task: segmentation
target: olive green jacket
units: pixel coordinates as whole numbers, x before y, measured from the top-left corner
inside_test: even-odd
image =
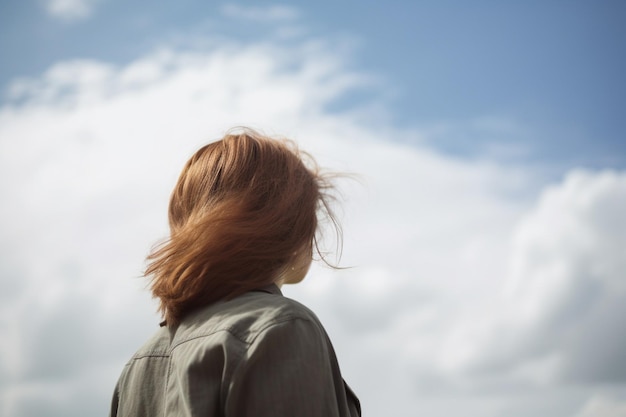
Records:
[[[314,313],[296,301],[283,297],[278,287],[273,286],[260,290],[247,293],[232,300],[215,303],[186,316],[178,327],[163,327],[132,357],[123,370],[114,392],[110,417],[170,416],[237,417],[251,416],[260,417],[360,417],[360,402],[342,379],[334,350],[325,331]]]

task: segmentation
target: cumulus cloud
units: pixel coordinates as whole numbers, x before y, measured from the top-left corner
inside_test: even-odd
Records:
[[[46,0],[45,3],[46,10],[51,16],[68,21],[82,20],[91,16],[95,6],[99,0]]]
[[[590,383],[623,383],[626,376],[625,360],[626,332],[617,318],[625,314],[626,290],[623,273],[626,269],[626,223],[622,214],[626,208],[626,174],[610,171],[599,172],[573,171],[568,174],[562,183],[546,187],[535,206],[529,210],[517,224],[512,234],[506,274],[491,281],[495,292],[486,315],[472,314],[470,323],[463,320],[452,349],[458,356],[444,358],[457,366],[458,376],[464,376],[475,386],[482,381],[519,382],[543,385],[561,382]]]
[[[511,325],[517,329],[518,336],[527,339],[517,350],[516,364],[521,364],[551,356],[554,362],[551,379],[581,382],[624,382],[626,377],[626,329],[614,318],[626,315],[626,285],[624,273],[626,269],[626,220],[623,215],[626,210],[626,174],[609,171],[594,173],[582,171],[570,172],[560,186],[546,189],[537,206],[524,220],[516,233],[507,299],[512,307],[510,313]]]
[[[626,224],[622,214],[626,209],[626,174],[608,171],[598,173],[575,171],[568,174],[563,183],[549,187],[543,192],[537,204],[519,223],[513,236],[510,262],[502,299],[495,306],[500,317],[485,320],[462,341],[468,347],[462,365],[473,382],[486,377],[544,385],[559,383],[623,383],[626,378],[626,331],[617,318],[625,315],[626,293],[623,276],[626,269]]]
[[[39,78],[16,80],[0,110],[0,191],[6,203],[0,206],[0,328],[6,337],[0,338],[0,414],[17,416],[46,415],[90,415],[107,408],[109,395],[123,363],[159,323],[140,275],[149,246],[165,234],[167,197],[186,158],[198,147],[234,125],[247,125],[294,138],[326,167],[360,174],[360,182],[341,182],[346,201],[342,211],[346,237],[343,263],[355,267],[338,272],[315,266],[304,284],[285,288],[286,293],[307,303],[321,316],[335,342],[346,377],[361,396],[368,415],[410,414],[484,416],[519,415],[551,405],[549,398],[563,394],[567,382],[593,385],[600,396],[599,383],[621,383],[626,373],[621,367],[626,340],[617,318],[624,314],[624,221],[626,173],[574,171],[533,199],[534,179],[521,167],[449,158],[422,147],[403,145],[399,138],[415,138],[409,143],[420,143],[424,132],[368,123],[372,115],[368,102],[341,114],[328,112],[329,104],[354,88],[370,88],[364,75],[347,71],[341,58],[327,43],[307,42],[294,46],[224,44],[204,51],[158,51],[121,67],[88,60],[57,63]],[[574,415],[591,396],[588,392],[568,392],[562,415]],[[515,389],[526,389],[527,402],[510,397]],[[538,392],[539,386],[551,390],[548,396]],[[598,337],[608,343],[593,347]]]

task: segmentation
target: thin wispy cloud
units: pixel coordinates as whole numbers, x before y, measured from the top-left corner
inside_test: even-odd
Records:
[[[46,0],[44,3],[46,10],[50,16],[67,21],[74,21],[83,20],[91,17],[97,4],[101,0]]]
[[[262,22],[279,22],[292,21],[298,18],[300,14],[299,14],[298,10],[292,7],[281,5],[277,5],[266,7],[257,7],[243,6],[232,3],[229,3],[222,6],[221,9],[222,14],[228,17],[238,19]]]
[[[626,403],[617,401],[611,397],[601,396],[595,396],[587,402],[581,412],[575,416],[578,417],[620,417],[626,415]]]

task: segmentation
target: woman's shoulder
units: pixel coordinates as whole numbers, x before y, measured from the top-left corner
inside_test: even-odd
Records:
[[[295,325],[306,323],[308,327],[324,332],[321,324],[315,314],[308,308],[297,301],[283,296],[277,289],[272,291],[252,291],[230,300],[219,302],[198,310],[182,320],[176,332],[175,344],[183,343],[188,341],[212,337],[230,337],[234,338],[242,343],[249,344],[260,334],[276,326]]]

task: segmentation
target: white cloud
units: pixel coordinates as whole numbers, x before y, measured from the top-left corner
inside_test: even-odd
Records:
[[[573,171],[568,174],[563,183],[545,189],[536,207],[527,214],[517,227],[513,241],[511,261],[502,305],[499,309],[500,315],[485,331],[484,340],[476,345],[468,361],[474,372],[473,377],[480,373],[507,375],[531,382],[551,384],[561,381],[583,383],[624,382],[626,378],[625,368],[615,365],[626,362],[626,332],[620,322],[611,318],[626,316],[626,286],[623,278],[626,267],[626,221],[622,213],[626,212],[626,173]]]
[[[90,17],[93,13],[94,8],[99,0],[46,0],[45,5],[47,12],[54,17],[69,21],[82,20]]]
[[[7,204],[0,205],[0,330],[9,337],[0,338],[0,415],[34,416],[44,408],[57,415],[88,415],[105,408],[117,374],[130,354],[154,329],[158,319],[140,276],[143,258],[153,242],[165,234],[167,197],[185,160],[199,145],[222,134],[229,127],[242,124],[293,137],[325,166],[361,173],[364,185],[344,181],[345,264],[356,267],[336,273],[316,266],[303,285],[285,288],[285,292],[308,303],[320,316],[334,339],[347,380],[359,392],[368,415],[406,414],[484,416],[503,415],[503,410],[517,410],[518,415],[543,415],[528,410],[548,410],[555,398],[562,398],[562,416],[574,414],[591,394],[567,389],[561,381],[584,381],[602,396],[601,382],[623,381],[626,371],[606,369],[626,348],[618,316],[623,317],[624,221],[626,174],[615,172],[571,172],[562,183],[547,188],[536,202],[528,197],[532,175],[520,168],[448,158],[423,148],[404,145],[394,138],[420,138],[420,132],[366,123],[371,117],[369,103],[342,115],[327,112],[328,103],[355,87],[366,88],[367,77],[346,71],[340,58],[327,44],[305,43],[293,47],[225,45],[204,51],[159,51],[121,67],[90,61],[59,62],[39,78],[15,82],[0,113],[0,193]],[[603,338],[602,357],[590,359],[593,339]],[[514,398],[513,391],[522,390],[527,402]]]

